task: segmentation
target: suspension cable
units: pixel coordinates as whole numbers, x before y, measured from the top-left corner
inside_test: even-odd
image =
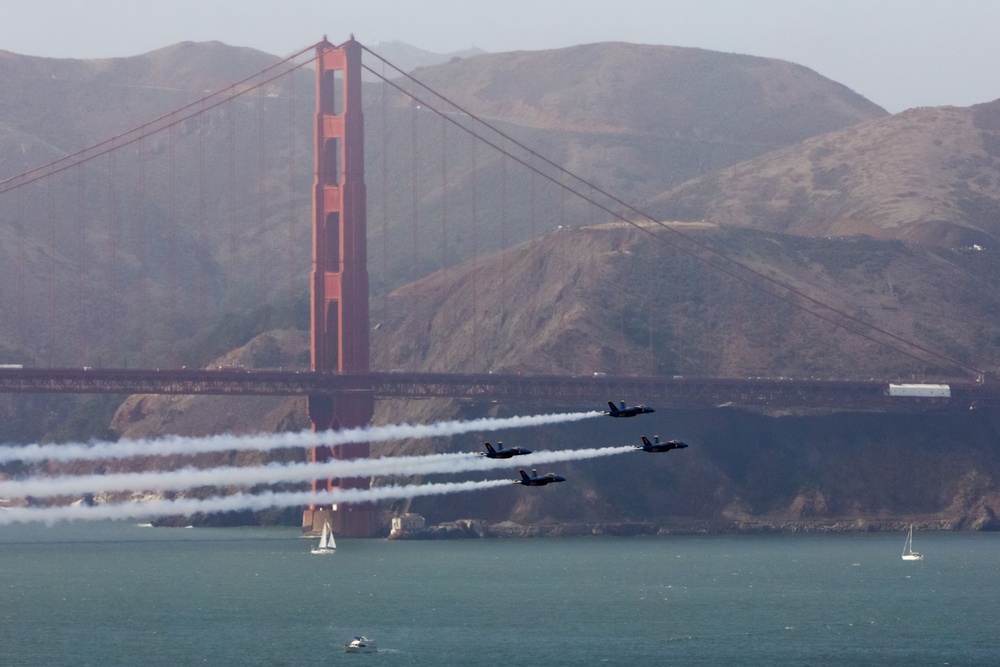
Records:
[[[254,74],[215,92],[211,93],[159,117],[98,143],[12,177],[0,181],[0,195],[50,176],[80,165],[170,128],[268,84],[301,68],[313,63],[307,60],[279,73],[249,86],[248,82],[273,69],[289,62],[316,47],[318,42]],[[209,101],[224,95],[228,95],[209,104],[205,104]],[[183,115],[177,115],[194,107],[199,107]],[[248,87],[230,94],[234,90],[244,85]],[[71,163],[57,166],[67,161]],[[140,134],[127,139],[136,133]]]
[[[391,81],[386,81],[390,86],[454,125],[562,189],[586,201],[620,221],[624,222],[683,253],[690,255],[712,268],[855,335],[924,363],[925,358],[873,336],[858,328],[876,332],[906,346],[980,376],[984,371],[925,347],[873,324],[868,323],[751,267],[690,236],[642,211],[547,158],[489,122],[482,119],[447,97],[439,93],[368,48],[362,45],[363,50],[387,64],[406,78],[446,103],[473,121],[481,125],[574,181],[584,185],[639,217],[656,225],[682,241],[729,264],[734,268],[726,268],[685,247],[679,242],[674,242],[601,203],[586,194],[537,168],[526,160],[514,155],[495,142],[482,136],[416,95]],[[807,307],[790,296],[779,293],[755,281],[762,281],[834,314],[838,317],[823,314]],[[362,65],[365,70],[380,78],[385,78],[369,67]],[[750,274],[750,277],[739,275],[740,271]]]

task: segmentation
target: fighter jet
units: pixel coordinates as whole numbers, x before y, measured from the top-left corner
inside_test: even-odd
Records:
[[[532,476],[528,476],[523,469],[519,469],[521,479],[512,481],[528,486],[541,486],[555,482],[562,482],[566,481],[564,477],[549,473],[541,477],[538,476],[536,469],[532,469]]]
[[[531,454],[533,451],[518,447],[504,449],[501,441],[498,444],[499,450],[494,448],[489,442],[485,442],[486,452],[481,452],[478,454],[491,458],[507,459],[514,456]]]
[[[604,412],[605,415],[616,418],[620,418],[633,417],[640,414],[651,413],[655,412],[655,409],[640,405],[632,407],[627,407],[624,401],[620,401],[620,408],[615,406],[613,402],[607,401],[611,411]]]
[[[674,449],[688,448],[687,444],[676,440],[672,440],[660,443],[658,436],[654,436],[654,442],[651,442],[645,435],[641,436],[643,446],[634,445],[634,449],[650,452],[664,452]]]

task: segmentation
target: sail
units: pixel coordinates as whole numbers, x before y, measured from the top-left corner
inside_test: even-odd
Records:
[[[336,549],[336,546],[331,525],[326,522],[323,526],[318,546],[310,551],[314,554],[320,554],[329,553]]]
[[[327,542],[329,533],[329,523],[324,523],[321,534],[319,543],[319,547],[322,548],[326,547]]]
[[[923,560],[923,555],[920,553],[912,550],[913,528],[911,523],[902,554],[902,560]]]
[[[335,549],[336,546],[332,529],[329,523],[324,523],[319,546],[322,549]]]

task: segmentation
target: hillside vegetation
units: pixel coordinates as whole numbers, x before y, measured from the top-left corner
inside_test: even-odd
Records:
[[[676,410],[658,404],[656,413],[630,420],[593,419],[580,424],[438,439],[373,444],[374,456],[480,451],[484,439],[538,450],[637,444],[641,434],[683,439],[692,447],[668,454],[631,453],[608,459],[558,466],[573,486],[536,493],[519,488],[393,503],[386,512],[417,511],[435,522],[467,518],[528,523],[652,523],[675,530],[846,522],[889,527],[909,518],[942,527],[995,527],[998,465],[996,416],[980,410],[958,415],[760,414],[733,409]],[[722,278],[708,267],[631,227],[611,224],[552,233],[512,250],[440,272],[393,292],[386,303],[373,301],[373,362],[377,367],[436,371],[559,374],[630,374],[923,379],[930,366],[887,347],[839,330],[756,289]],[[701,226],[684,230],[735,259],[769,268],[786,283],[821,294],[825,301],[961,359],[999,359],[1000,335],[993,318],[1000,303],[996,264],[985,252],[949,251],[870,239],[813,239],[733,228]],[[307,424],[300,399],[131,397],[112,423],[127,438],[148,437],[166,431],[195,435],[220,429],[239,433],[300,427]],[[439,401],[380,401],[377,423],[415,423],[535,413],[539,405]],[[309,342],[304,332],[263,335],[218,363],[252,365],[263,358],[285,362],[301,357]],[[561,405],[564,410],[601,410],[606,399],[633,398],[595,396],[590,403]]]
[[[652,199],[648,207],[658,215],[685,219],[692,217],[805,236],[867,236],[948,247],[997,246],[1000,236],[1000,101],[963,108],[922,108],[836,130],[675,187]]]

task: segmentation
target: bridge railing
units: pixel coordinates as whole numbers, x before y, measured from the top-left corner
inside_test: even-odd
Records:
[[[1000,386],[971,382],[950,382],[951,397],[890,396],[887,380],[845,380],[615,376],[573,376],[509,374],[457,374],[406,372],[375,372],[363,374],[319,373],[305,370],[183,369],[0,368],[0,393],[52,393],[183,394],[305,396],[368,392],[379,398],[492,400],[583,409],[605,409],[608,400],[642,403],[662,408],[758,407],[765,408],[826,408],[857,411],[953,411],[1000,406]]]

